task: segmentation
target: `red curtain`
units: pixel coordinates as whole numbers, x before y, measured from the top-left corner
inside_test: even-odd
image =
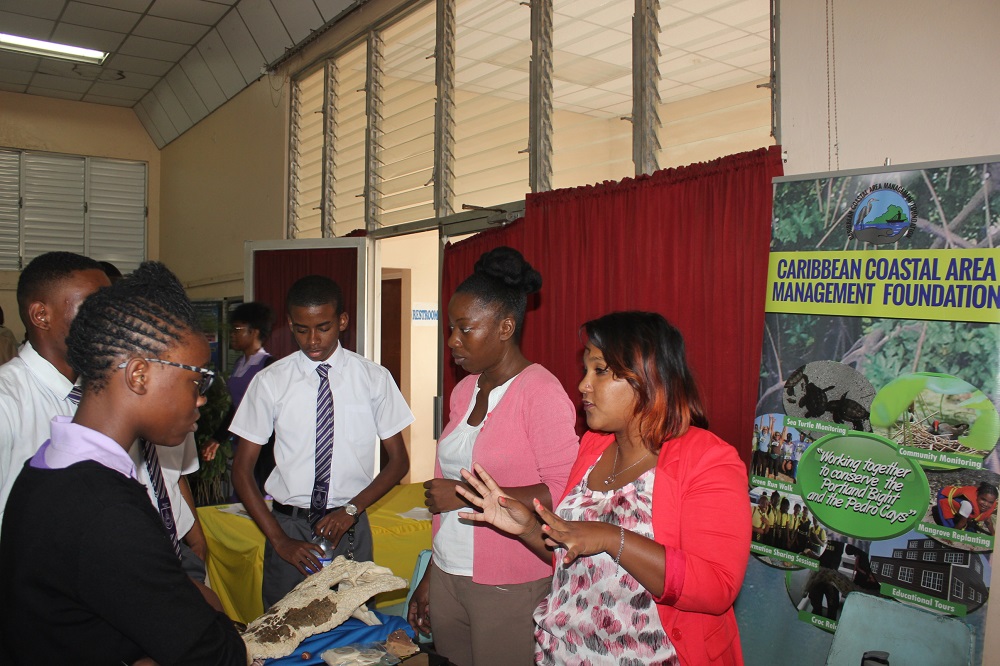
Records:
[[[357,289],[358,279],[357,270],[358,248],[315,248],[307,249],[260,250],[254,253],[254,295],[256,300],[270,305],[274,309],[275,320],[271,337],[265,346],[269,353],[280,359],[298,349],[287,325],[286,306],[286,297],[288,290],[295,281],[308,275],[324,275],[336,281],[341,288],[344,298],[343,310],[349,314],[349,327],[341,334],[340,343],[347,349],[356,351]]]
[[[446,317],[448,300],[482,253],[503,244],[518,249],[543,275],[543,287],[529,304],[521,348],[530,360],[543,364],[561,380],[571,398],[577,399],[583,352],[578,330],[581,323],[615,310],[659,311],[684,334],[690,366],[695,373],[713,432],[737,447],[745,461],[750,462],[750,442],[758,385],[772,201],[772,178],[782,175],[779,146],[621,181],[527,196],[525,220],[445,246],[442,279],[442,316]],[[446,419],[448,398],[460,375],[444,342]]]

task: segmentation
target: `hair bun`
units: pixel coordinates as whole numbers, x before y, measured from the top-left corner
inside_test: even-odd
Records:
[[[483,254],[475,264],[474,272],[498,280],[508,287],[521,290],[524,294],[530,294],[539,290],[542,285],[542,276],[527,262],[519,251],[507,246],[500,246]]]

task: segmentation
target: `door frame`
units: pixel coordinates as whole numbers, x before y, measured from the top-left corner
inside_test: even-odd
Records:
[[[254,301],[254,287],[255,253],[259,251],[327,249],[334,248],[357,249],[357,264],[356,268],[358,276],[356,297],[357,311],[355,318],[357,329],[356,341],[357,353],[378,362],[378,347],[375,333],[378,329],[378,323],[375,319],[378,308],[374,307],[374,299],[380,298],[381,289],[376,244],[372,239],[361,237],[345,238],[307,239],[256,241],[244,241],[244,302]],[[379,279],[375,279],[378,270]]]

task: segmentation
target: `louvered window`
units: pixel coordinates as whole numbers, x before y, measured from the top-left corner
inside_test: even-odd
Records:
[[[521,200],[529,190],[527,153],[529,128],[528,97],[529,78],[528,69],[531,52],[530,31],[530,8],[508,0],[460,0],[456,3],[455,130],[455,199],[457,204],[486,205]]]
[[[22,158],[21,180],[22,186],[22,255],[26,264],[39,255],[50,251],[61,250],[83,254],[85,250],[84,232],[85,222],[85,182],[86,160],[80,157],[35,153],[23,153]]]
[[[20,214],[19,206],[20,190],[20,152],[0,150],[0,270],[19,270]]]
[[[322,211],[324,140],[324,118],[323,113],[324,91],[324,68],[320,69],[296,81],[293,86],[292,131],[292,164],[291,195],[293,199],[292,213],[293,221],[290,238],[322,238]]]
[[[385,29],[383,36],[385,45],[384,60],[382,123],[379,156],[380,205],[379,226],[389,226],[433,217],[434,114],[436,93],[434,52],[436,32],[434,4],[428,4]]]
[[[88,181],[88,210],[85,254],[96,259],[110,261],[124,273],[134,270],[145,259],[146,233],[145,216],[146,204],[146,169],[143,163],[94,158],[89,158]]]
[[[632,160],[632,124],[627,120],[632,113],[632,15],[635,10],[635,3],[607,3],[599,7],[581,8],[579,0],[554,0],[553,5],[553,115],[553,188],[563,188],[634,176],[635,170]]]
[[[362,43],[332,61],[333,69],[331,75],[334,79],[332,99],[334,117],[332,143],[333,195],[331,212],[335,237],[344,236],[352,231],[365,228],[365,139],[367,132],[366,103],[366,78],[367,48],[366,43]]]
[[[69,251],[112,262],[124,272],[135,269],[145,258],[146,194],[146,164],[138,162],[34,152],[0,151],[0,270],[18,270],[39,255],[52,251]]]

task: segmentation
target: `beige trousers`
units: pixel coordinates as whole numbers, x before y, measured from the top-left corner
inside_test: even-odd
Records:
[[[534,663],[535,646],[533,612],[551,589],[551,577],[526,583],[498,586],[475,584],[470,577],[450,575],[432,564],[429,592],[429,610],[435,650],[456,666],[529,666]]]

